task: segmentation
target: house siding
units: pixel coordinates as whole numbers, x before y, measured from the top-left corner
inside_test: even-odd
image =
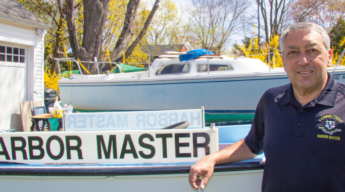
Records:
[[[26,51],[25,56],[26,63],[25,66],[24,79],[25,87],[23,99],[18,99],[23,101],[38,100],[44,100],[44,65],[43,61],[44,39],[44,35],[40,35],[40,36],[36,34],[36,28],[29,29],[26,27],[12,26],[0,20],[0,43],[25,48]],[[0,129],[9,129],[14,128],[18,131],[18,128],[21,124],[21,119],[16,119],[17,122],[13,122],[12,118],[10,123],[0,123]],[[19,114],[19,103],[8,109],[9,110],[7,114],[1,114],[3,119],[6,115],[12,117]],[[42,93],[41,95],[35,94],[31,94],[35,91]],[[7,70],[4,67],[3,70]],[[11,100],[10,96],[8,100]],[[15,81],[16,79],[11,80]]]
[[[42,94],[39,95],[35,93],[34,100],[44,100],[44,74],[43,76],[44,70],[43,55],[42,50],[43,52],[43,45],[44,41],[40,40],[42,41],[37,42],[34,51],[34,63],[35,65],[34,70],[35,68],[34,75],[35,79],[34,84],[34,90]]]

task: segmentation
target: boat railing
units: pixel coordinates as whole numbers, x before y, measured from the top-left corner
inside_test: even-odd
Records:
[[[78,67],[80,73],[82,77],[82,79],[84,79],[83,72],[82,73],[80,62],[82,63],[86,63],[95,64],[97,65],[97,71],[99,75],[100,73],[99,64],[112,64],[116,65],[119,69],[120,74],[122,72],[121,69],[120,65],[115,62],[97,62],[97,60],[95,61],[79,61],[73,58],[68,57],[66,58],[52,58],[58,61],[59,75],[61,79],[61,70],[60,61],[71,61],[76,63]]]

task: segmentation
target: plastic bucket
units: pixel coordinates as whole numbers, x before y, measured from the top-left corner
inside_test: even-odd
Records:
[[[57,118],[62,118],[63,116],[63,110],[54,110],[54,117]]]

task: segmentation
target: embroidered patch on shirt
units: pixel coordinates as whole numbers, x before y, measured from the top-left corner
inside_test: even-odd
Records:
[[[317,128],[321,130],[322,132],[326,134],[327,135],[321,134],[317,134],[317,138],[329,139],[336,140],[340,141],[340,137],[338,136],[334,136],[332,135],[338,132],[342,132],[342,130],[338,128],[337,127],[338,124],[342,124],[344,121],[339,117],[335,115],[329,114],[327,115],[325,115],[320,118],[319,117],[319,122],[323,122],[323,126],[318,126]]]

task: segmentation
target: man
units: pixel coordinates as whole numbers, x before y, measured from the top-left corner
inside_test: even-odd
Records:
[[[330,39],[326,31],[316,24],[310,23],[297,23],[285,30],[280,39],[280,47],[283,52],[283,58],[284,68],[291,83],[283,86],[270,89],[262,96],[257,107],[252,127],[246,138],[225,149],[205,157],[192,166],[189,175],[189,181],[193,187],[197,189],[196,181],[199,176],[204,176],[200,186],[203,190],[213,172],[215,164],[228,163],[253,158],[258,154],[265,152],[266,160],[262,185],[262,191],[276,192],[321,191],[345,191],[345,131],[344,127],[345,113],[345,85],[334,81],[332,75],[327,73],[327,66],[331,66],[332,54],[330,47]]]

